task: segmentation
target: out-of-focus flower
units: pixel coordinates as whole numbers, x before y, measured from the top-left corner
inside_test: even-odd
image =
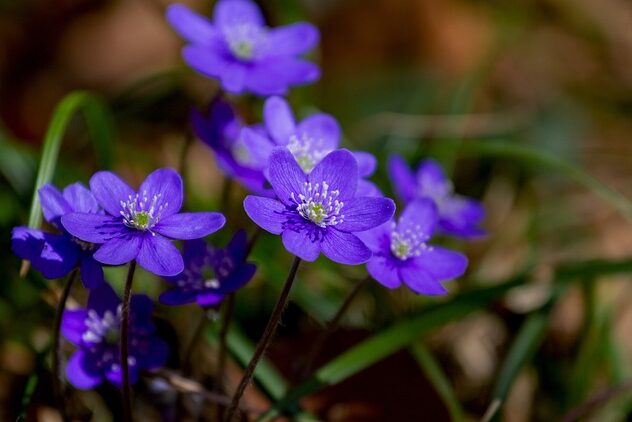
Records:
[[[193,240],[185,242],[183,251],[185,267],[184,271],[175,277],[165,278],[173,287],[160,296],[160,302],[167,305],[178,305],[196,302],[200,306],[204,308],[219,305],[225,296],[241,288],[255,275],[256,265],[246,262],[248,245],[246,233],[242,230],[235,234],[225,249],[215,248],[202,239]]]
[[[477,201],[454,193],[452,183],[446,176],[441,166],[433,160],[424,160],[418,167],[416,173],[412,172],[402,157],[395,155],[389,159],[389,173],[393,187],[398,196],[407,204],[416,198],[427,198],[433,200],[437,207],[439,217],[438,224],[438,230],[442,233],[458,237],[469,238],[481,236],[485,234],[484,230],[479,227],[485,216],[485,211],[482,205]]]
[[[281,235],[284,246],[291,253],[307,261],[315,261],[321,252],[330,259],[339,263],[355,265],[367,262],[371,256],[371,252],[358,238],[354,233],[368,230],[389,220],[394,213],[395,205],[391,199],[379,197],[356,197],[358,177],[358,165],[352,154],[346,150],[337,150],[330,153],[319,162],[310,173],[306,174],[289,151],[283,147],[272,151],[268,168],[269,179],[278,199],[250,196],[244,200],[244,208],[251,219],[262,228],[274,234]]]
[[[90,291],[86,309],[66,310],[63,315],[61,330],[63,336],[78,348],[68,361],[65,374],[72,385],[80,389],[92,389],[106,380],[117,386],[121,386],[122,378],[120,344],[122,304],[120,300],[109,284],[104,283],[99,287]],[[128,365],[131,383],[137,382],[140,370],[157,369],[165,364],[168,354],[167,344],[156,336],[154,326],[151,321],[153,303],[147,295],[132,295],[130,304],[129,347]]]
[[[184,5],[174,4],[167,9],[166,16],[173,28],[190,43],[183,48],[182,54],[186,63],[194,69],[207,76],[219,80],[223,89],[231,93],[240,94],[247,92],[262,96],[285,94],[290,86],[311,83],[317,80],[321,74],[317,66],[298,57],[314,48],[319,40],[319,31],[310,23],[298,23],[276,28],[268,28],[257,5],[249,0],[220,0],[215,7],[212,21],[192,11]]]
[[[42,274],[45,278],[52,279],[64,277],[79,266],[82,280],[86,288],[94,288],[103,283],[104,279],[102,267],[100,263],[94,260],[93,255],[98,246],[88,242],[81,241],[66,231],[60,222],[61,216],[74,212],[80,212],[97,215],[104,214],[96,200],[89,190],[79,183],[75,183],[68,186],[61,192],[51,184],[44,185],[38,192],[44,216],[49,223],[60,230],[60,234],[49,233],[39,230],[26,227],[17,227],[12,230],[12,249],[17,256],[30,261],[32,266]]]
[[[405,208],[397,223],[393,220],[371,230],[357,234],[373,253],[371,260],[367,264],[367,270],[374,279],[386,287],[391,288],[398,288],[402,283],[418,294],[433,295],[440,295],[448,293],[440,282],[456,278],[463,274],[467,266],[467,258],[459,253],[435,246],[431,246],[426,243],[431,237],[437,221],[437,214],[436,207],[432,201],[427,199],[418,199],[413,201]]]
[[[182,256],[170,239],[190,240],[204,237],[220,229],[226,223],[223,214],[212,212],[179,213],[183,200],[183,183],[179,174],[171,169],[158,169],[146,177],[137,193],[128,185],[113,173],[105,171],[99,172],[92,176],[90,183],[92,193],[107,214],[103,215],[75,212],[62,216],[62,224],[71,234],[84,241],[101,245],[94,255],[95,259],[102,263],[112,265],[121,265],[136,259],[141,267],[160,276],[175,276],[184,269]]]

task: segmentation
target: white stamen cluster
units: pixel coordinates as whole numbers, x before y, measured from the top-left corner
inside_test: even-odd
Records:
[[[87,328],[82,337],[85,342],[92,343],[100,343],[104,342],[110,344],[117,344],[119,339],[122,314],[122,306],[120,305],[116,309],[116,314],[110,311],[105,311],[102,317],[99,316],[96,311],[92,309],[88,310],[88,316],[85,321],[85,324]]]
[[[128,196],[128,201],[120,201],[121,209],[120,214],[123,218],[124,224],[129,227],[140,230],[149,230],[159,222],[163,210],[168,207],[169,203],[163,203],[158,206],[159,201],[163,194],[157,194],[149,198],[146,191],[143,191],[142,195],[137,194]]]
[[[289,142],[287,146],[289,150],[293,155],[303,170],[308,173],[332,150],[330,149],[323,148],[323,140],[309,137],[306,133],[303,133],[299,136],[294,134],[290,136]]]
[[[390,250],[394,256],[401,260],[406,260],[409,258],[418,256],[424,251],[430,248],[425,242],[428,240],[429,236],[421,230],[421,225],[410,225],[404,230],[399,230],[397,225],[393,224],[393,228],[391,234]],[[403,219],[400,217],[400,226]]]
[[[251,60],[257,57],[260,52],[267,41],[267,31],[261,27],[247,23],[241,23],[225,29],[224,34],[228,47],[235,57],[242,60]]]
[[[320,183],[313,184],[309,182],[305,182],[304,194],[299,194],[298,199],[292,191],[291,196],[292,200],[297,204],[297,210],[302,217],[312,222],[318,226],[324,228],[324,227],[336,225],[344,221],[344,215],[340,213],[345,203],[336,199],[339,195],[339,190],[329,190],[329,184],[324,181]]]

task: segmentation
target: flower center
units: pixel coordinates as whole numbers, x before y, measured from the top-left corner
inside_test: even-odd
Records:
[[[422,197],[430,197],[435,203],[440,211],[446,204],[453,193],[453,184],[449,181],[437,183],[423,178],[418,179],[418,195]]]
[[[102,317],[99,316],[96,311],[92,309],[88,311],[88,316],[85,321],[85,325],[87,328],[82,337],[85,342],[92,343],[105,343],[110,345],[114,345],[118,344],[120,337],[120,330],[122,306],[118,305],[115,315],[112,311],[105,311]]]
[[[234,56],[239,59],[245,61],[249,61],[257,57],[267,40],[267,32],[264,28],[249,24],[238,24],[224,30],[224,35],[229,49]]]
[[[408,224],[403,230],[399,227],[403,224],[401,218],[398,226],[394,225],[391,234],[390,250],[394,256],[401,260],[406,260],[411,257],[419,256],[423,251],[429,249],[429,246],[425,243],[429,238],[428,234],[424,233],[421,229],[420,225],[412,225]]]
[[[73,236],[71,240],[76,244],[84,251],[90,251],[94,249],[95,245],[95,244],[88,242],[83,241]]]
[[[309,137],[307,133],[303,133],[299,136],[293,133],[290,137],[287,147],[293,155],[304,172],[309,173],[321,159],[333,150],[329,148],[324,148],[322,139],[316,139]]]
[[[142,195],[137,194],[129,196],[127,201],[121,201],[122,210],[120,211],[124,224],[128,227],[144,231],[149,230],[158,223],[161,217],[162,211],[168,207],[168,203],[158,204],[162,194],[157,194],[149,198],[145,190]]]
[[[305,194],[299,194],[297,199],[294,193],[291,193],[291,198],[297,205],[296,209],[302,217],[323,228],[332,225],[336,225],[344,221],[344,215],[340,213],[345,203],[338,200],[339,190],[329,190],[329,184],[323,181],[321,185],[320,183],[313,184],[309,182],[305,182]]]

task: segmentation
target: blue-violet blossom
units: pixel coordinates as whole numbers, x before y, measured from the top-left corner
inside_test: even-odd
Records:
[[[74,212],[81,212],[96,215],[104,214],[96,200],[89,190],[80,183],[75,183],[68,186],[61,192],[51,184],[44,185],[38,191],[44,217],[50,224],[59,230],[61,234],[54,234],[22,226],[14,228],[12,234],[12,249],[17,256],[30,261],[32,266],[42,274],[45,278],[52,279],[64,277],[76,268],[80,268],[81,278],[86,288],[94,288],[103,283],[104,277],[101,264],[93,259],[93,255],[98,246],[78,239],[65,230],[60,221],[62,216]]]
[[[433,160],[428,159],[420,163],[414,174],[401,156],[395,155],[389,159],[389,173],[395,192],[406,204],[417,198],[428,198],[434,201],[437,207],[439,216],[438,229],[441,233],[464,238],[470,238],[484,235],[485,231],[479,227],[485,216],[485,211],[482,205],[477,201],[454,193],[452,184],[445,174],[440,164]]]
[[[67,380],[78,389],[92,389],[106,380],[120,388],[122,381],[120,342],[122,303],[109,284],[103,283],[100,287],[91,290],[88,298],[87,309],[65,310],[62,319],[61,333],[67,340],[78,347],[67,363],[66,370]],[[135,384],[141,370],[156,369],[164,365],[168,356],[168,345],[156,336],[155,328],[151,320],[153,304],[149,296],[136,294],[131,296],[129,335],[129,354],[128,358],[130,381]]]
[[[442,295],[447,293],[441,282],[456,278],[463,274],[467,266],[467,258],[462,254],[439,247],[427,245],[437,222],[437,214],[436,207],[432,201],[427,199],[418,199],[412,201],[404,210],[397,222],[393,220],[371,230],[362,233],[358,235],[374,254],[367,264],[367,269],[370,275],[381,284],[391,289],[399,287],[402,283],[418,294],[431,295]]]
[[[248,243],[245,231],[239,230],[224,249],[216,248],[201,239],[185,241],[183,251],[185,267],[183,272],[174,277],[165,278],[173,287],[161,295],[159,299],[161,303],[168,305],[179,305],[196,302],[202,309],[219,305],[225,296],[241,288],[255,275],[256,265],[246,262]]]
[[[319,33],[316,27],[308,23],[298,23],[276,28],[266,28],[261,11],[252,0],[220,0],[215,7],[212,21],[192,11],[182,4],[176,4],[169,7],[166,13],[167,19],[175,30],[190,43],[183,48],[182,54],[186,63],[197,71],[209,77],[219,80],[223,89],[231,93],[239,94],[249,92],[262,96],[286,93],[289,86],[311,83],[317,80],[321,74],[317,66],[297,57],[315,47],[319,40]]]
[[[244,204],[245,211],[254,222],[267,231],[282,236],[283,244],[288,251],[306,261],[315,261],[321,252],[335,262],[354,265],[366,262],[371,258],[371,252],[358,238],[354,233],[368,230],[389,220],[394,213],[395,205],[391,199],[379,197],[356,197],[358,177],[358,166],[354,157],[348,150],[337,150],[330,153],[319,162],[310,173],[306,174],[289,151],[283,147],[273,151],[270,157],[268,173],[269,179],[278,199],[250,196],[246,197]]]
[[[157,275],[164,276],[178,275],[184,268],[183,259],[177,248],[172,244],[171,239],[188,240],[204,237],[220,229],[226,223],[223,214],[212,212],[179,213],[183,202],[183,183],[179,174],[171,169],[158,169],[147,176],[137,193],[127,184],[113,173],[106,171],[96,172],[90,180],[91,191],[106,214],[101,215],[78,212],[66,214],[62,218],[62,224],[71,234],[84,241],[93,243],[102,244],[93,257],[101,263],[112,265],[121,265],[134,260],[143,268]]]

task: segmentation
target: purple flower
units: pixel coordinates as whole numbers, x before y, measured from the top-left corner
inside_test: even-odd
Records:
[[[374,229],[359,234],[360,238],[373,253],[373,257],[367,264],[367,270],[372,277],[384,286],[392,289],[398,287],[403,283],[417,294],[434,295],[440,295],[448,293],[440,282],[456,278],[463,274],[467,266],[467,259],[464,255],[440,247],[430,246],[426,243],[430,238],[437,221],[437,212],[434,203],[427,199],[419,199],[411,202],[402,213],[397,223],[393,220]]]
[[[267,28],[257,4],[249,0],[221,0],[216,4],[212,22],[181,4],[172,5],[167,10],[166,17],[175,30],[190,43],[182,50],[183,57],[189,66],[208,77],[219,80],[224,90],[237,94],[248,92],[263,96],[287,93],[288,86],[312,83],[320,77],[318,66],[297,57],[315,47],[319,40],[319,31],[310,23],[297,23],[277,28]]]
[[[217,98],[210,103],[208,109],[204,114],[194,109],[191,115],[191,123],[196,136],[214,150],[217,164],[224,174],[236,180],[252,192],[267,196],[271,195],[270,189],[265,187],[266,180],[259,164],[244,143],[241,136],[242,123],[230,103],[221,98]]]
[[[44,216],[49,223],[61,231],[59,235],[25,227],[17,227],[12,230],[12,248],[14,253],[21,258],[30,261],[32,266],[46,278],[53,279],[64,277],[76,268],[80,268],[82,281],[86,288],[95,288],[105,281],[101,264],[94,260],[92,256],[97,247],[93,244],[79,240],[66,231],[60,222],[61,216],[74,212],[81,212],[95,215],[99,215],[103,213],[91,192],[80,183],[75,183],[66,187],[62,193],[51,184],[44,185],[38,192]]]
[[[160,302],[167,305],[179,305],[195,302],[203,308],[219,305],[226,294],[231,293],[239,289],[252,279],[256,270],[256,265],[245,262],[248,247],[246,233],[242,230],[235,234],[225,249],[216,249],[202,239],[188,241],[184,243],[184,256],[185,268],[183,272],[174,277],[165,278],[174,287],[160,295]]]
[[[76,212],[62,216],[62,224],[71,234],[84,241],[93,243],[102,244],[94,255],[95,259],[102,263],[112,265],[121,265],[136,259],[144,269],[161,276],[172,276],[181,272],[184,267],[182,256],[169,239],[189,240],[204,237],[220,229],[226,223],[223,214],[211,212],[179,213],[183,200],[183,182],[178,173],[171,169],[158,169],[146,177],[137,193],[128,185],[113,173],[104,171],[95,173],[90,180],[91,192],[107,214],[101,215]]]
[[[438,227],[439,231],[445,234],[466,238],[470,238],[484,235],[485,231],[479,227],[485,216],[485,210],[479,202],[454,193],[452,183],[446,176],[441,166],[433,160],[428,159],[422,162],[418,167],[416,174],[412,172],[402,157],[395,155],[389,159],[389,173],[395,192],[406,204],[417,198],[428,198],[434,201],[437,207],[439,216]]]
[[[121,387],[122,377],[120,354],[120,339],[122,306],[120,300],[109,284],[104,283],[99,287],[91,291],[88,298],[87,309],[67,310],[63,313],[61,332],[67,340],[78,347],[67,363],[66,374],[70,383],[78,389],[92,389],[106,380],[115,385]],[[155,335],[155,328],[151,321],[153,303],[147,295],[132,295],[130,304],[129,349],[128,359],[130,379],[132,383],[136,383],[140,371],[158,368],[165,364],[168,354],[167,344]]]
[[[263,113],[264,117],[265,131],[261,131],[259,127],[247,127],[242,130],[243,147],[248,151],[247,155],[253,158],[253,162],[258,164],[259,168],[263,171],[267,166],[268,161],[273,149],[280,146],[288,149],[292,154],[304,172],[310,173],[323,158],[339,147],[341,132],[338,122],[331,115],[323,113],[316,113],[297,123],[288,102],[280,97],[271,97],[266,100]],[[371,176],[377,167],[377,162],[374,156],[365,152],[353,152],[358,164],[359,177],[363,178]],[[357,196],[381,196],[379,189],[372,183],[361,178],[358,182],[358,191]]]
[[[315,261],[321,252],[335,262],[354,265],[366,262],[371,258],[371,252],[353,233],[364,231],[383,223],[391,218],[395,209],[394,202],[390,199],[378,197],[355,197],[358,179],[358,165],[352,154],[346,150],[337,150],[329,154],[319,162],[309,174],[305,174],[293,156],[287,149],[280,148],[272,152],[269,165],[269,179],[278,199],[250,196],[246,197],[244,204],[245,211],[254,222],[264,229],[274,234],[281,235],[284,246],[290,252],[307,261]]]

